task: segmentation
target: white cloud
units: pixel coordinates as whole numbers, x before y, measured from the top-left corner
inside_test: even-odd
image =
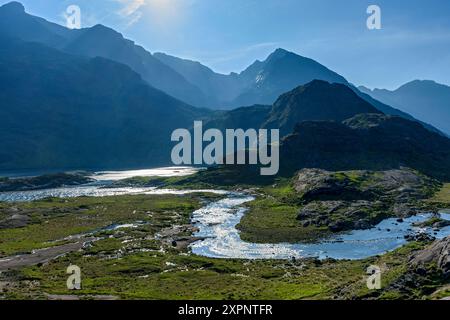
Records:
[[[171,30],[183,20],[183,16],[187,9],[195,5],[198,0],[109,0],[118,4],[119,8],[116,13],[124,20],[126,21],[127,26],[130,26],[141,20],[142,17],[147,17],[155,27],[162,29],[171,29]]]
[[[120,3],[122,7],[121,8],[118,12],[119,15],[127,20],[127,26],[130,26],[134,24],[140,20],[143,15],[141,11],[142,7],[143,7],[147,4],[147,0],[114,0],[119,3]]]

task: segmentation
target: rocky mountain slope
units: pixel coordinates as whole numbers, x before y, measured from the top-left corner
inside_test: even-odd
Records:
[[[417,118],[429,123],[449,135],[450,135],[450,124],[448,120],[450,117],[450,87],[433,81],[424,81],[416,80],[406,84],[395,90],[377,89],[372,90],[362,87],[358,88],[363,92],[368,94],[374,98],[385,103],[402,110],[412,115]]]
[[[328,170],[355,170],[359,169],[380,170],[396,169],[402,166],[413,168],[423,173],[439,179],[450,181],[450,140],[436,133],[431,132],[418,123],[397,117],[375,114],[361,114],[343,122],[329,121],[313,121],[299,123],[293,133],[282,142],[280,158],[282,167],[288,172],[292,173],[302,168],[320,168]]]
[[[190,106],[151,87],[136,73],[126,66],[103,58],[86,58],[69,55],[57,50],[38,44],[2,38],[0,50],[0,85],[2,89],[0,93],[0,117],[2,121],[0,132],[2,148],[0,150],[0,170],[32,169],[101,168],[145,167],[170,163],[170,135],[174,129],[192,126],[194,119],[202,119],[208,112]]]

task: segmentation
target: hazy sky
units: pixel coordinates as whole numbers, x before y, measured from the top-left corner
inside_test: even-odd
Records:
[[[159,51],[200,61],[216,71],[226,73],[233,71],[239,72],[255,60],[264,58],[276,48],[281,47],[316,60],[344,76],[353,83],[370,87],[394,88],[413,79],[430,79],[450,85],[450,1],[446,0],[235,0],[38,0],[21,0],[28,12],[65,25],[64,10],[71,4],[77,4],[82,10],[82,26],[87,27],[99,23],[112,27],[152,52]],[[380,5],[382,12],[382,30],[367,30],[367,7],[372,4]],[[10,1],[0,0],[0,5]]]

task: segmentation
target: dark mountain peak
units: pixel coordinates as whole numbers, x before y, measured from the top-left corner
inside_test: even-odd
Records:
[[[96,25],[85,30],[95,35],[95,36],[106,37],[104,36],[111,38],[123,39],[123,35],[113,29],[101,24]]]
[[[233,101],[233,105],[268,104],[273,103],[281,94],[289,91],[297,87],[308,83],[315,79],[321,79],[329,82],[348,83],[346,79],[317,62],[313,60],[288,51],[284,49],[276,49],[264,62],[256,62],[244,71],[241,75],[244,81],[248,82],[249,84],[245,91]]]
[[[363,103],[367,106],[372,106],[367,102],[366,102],[357,95],[351,88],[344,84],[338,83],[332,83],[322,80],[315,79],[308,83],[304,85],[298,87],[280,96],[273,106],[283,105],[286,99],[292,100],[293,98],[297,99],[301,99],[309,95],[316,97],[322,97],[322,101],[325,99],[329,100],[338,97],[344,98],[348,100],[352,99],[353,101],[357,101]],[[376,110],[375,108],[372,109]]]
[[[126,59],[119,60],[114,56],[127,46],[131,47],[133,43],[125,40],[122,35],[116,31],[101,24],[98,24],[92,27],[80,30],[77,37],[67,45],[64,49],[69,52],[90,57],[100,56],[106,58],[122,63],[126,63]]]
[[[270,64],[271,62],[275,62],[281,60],[288,59],[298,61],[305,63],[305,62],[316,63],[314,60],[305,57],[290,51],[281,48],[277,48],[273,53],[269,55],[265,62],[266,64]]]
[[[439,84],[436,81],[432,80],[421,80],[417,79],[405,84],[404,86],[411,85],[417,85],[421,84],[424,85],[422,84],[434,85]]]
[[[369,113],[380,114],[381,112],[357,95],[354,91],[344,84],[332,83],[320,80],[314,80],[308,83],[280,96],[273,106],[265,127],[270,128],[280,128],[283,135],[290,134],[297,123],[304,121],[320,121],[327,120],[340,122],[358,114]]]
[[[16,14],[24,13],[25,12],[25,8],[20,2],[12,1],[0,7],[0,11]]]
[[[291,52],[281,48],[277,48],[273,53],[269,55],[269,59],[272,58],[282,58],[288,55],[290,55],[295,54]]]
[[[27,41],[38,42],[53,47],[61,47],[61,44],[65,42],[67,36],[70,30],[65,28],[60,25],[49,22],[42,18],[31,15],[26,12],[24,6],[18,2],[10,2],[0,7],[0,34],[10,37],[21,39]]]
[[[437,83],[436,81],[430,80],[414,80],[412,81],[407,83],[403,85],[395,91],[410,90],[431,90],[440,89],[438,88],[444,89],[444,88],[448,89],[449,87],[443,84]]]
[[[303,86],[304,88],[317,89],[322,89],[326,87],[336,87],[341,89],[342,90],[347,90],[352,91],[348,86],[343,84],[337,83],[331,83],[327,81],[316,79],[315,79],[310,82],[306,84]]]

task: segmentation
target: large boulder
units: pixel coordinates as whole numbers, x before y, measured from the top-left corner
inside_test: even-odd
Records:
[[[439,241],[436,241],[428,247],[423,250],[413,254],[410,261],[410,265],[416,270],[425,270],[429,267],[434,265],[446,278],[450,278],[450,236]]]

